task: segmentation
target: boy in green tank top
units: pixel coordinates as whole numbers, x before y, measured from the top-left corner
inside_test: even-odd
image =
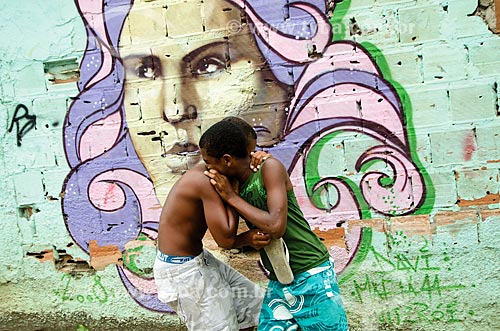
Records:
[[[211,183],[224,201],[233,208],[249,223],[251,228],[256,228],[275,239],[282,237],[289,250],[289,262],[294,278],[290,284],[283,284],[279,282],[267,255],[264,250],[259,250],[265,267],[270,271],[270,279],[261,311],[258,330],[295,330],[299,327],[303,330],[313,330],[344,331],[348,330],[347,320],[331,259],[328,250],[310,228],[297,202],[289,176],[283,164],[278,159],[268,158],[255,173],[250,168],[250,154],[243,158],[236,156],[235,149],[247,149],[248,139],[237,124],[224,120],[215,124],[204,132],[200,140],[201,153],[208,169],[205,173],[210,179]],[[228,177],[233,181],[238,181],[239,185],[235,190]]]

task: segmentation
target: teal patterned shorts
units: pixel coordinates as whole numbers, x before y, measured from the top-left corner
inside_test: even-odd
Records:
[[[294,281],[290,284],[284,285],[276,281],[270,280],[266,293],[259,319],[258,331],[286,331],[301,330],[306,331],[310,330],[319,331],[348,331],[347,320],[338,285],[332,261],[327,261],[318,267],[295,276]]]

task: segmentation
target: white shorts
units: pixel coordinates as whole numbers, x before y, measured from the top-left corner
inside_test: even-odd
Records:
[[[182,264],[172,264],[164,262],[157,258],[154,265],[154,274],[159,300],[171,306],[186,325],[188,330],[199,331],[233,331],[257,325],[263,299],[264,292],[260,287],[226,264],[216,258],[205,249],[201,254],[189,261]]]

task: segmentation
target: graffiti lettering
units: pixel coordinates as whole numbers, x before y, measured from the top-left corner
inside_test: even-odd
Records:
[[[101,282],[101,276],[95,275],[93,279],[93,283],[90,289],[91,294],[72,293],[70,288],[70,284],[74,278],[69,274],[64,274],[60,280],[64,282],[64,286],[62,290],[53,290],[54,295],[60,298],[63,302],[70,300],[70,301],[75,300],[80,303],[90,303],[97,302],[102,304],[107,302],[109,297],[112,293],[108,294],[108,292]]]
[[[431,266],[429,259],[433,256],[430,254],[425,254],[419,255],[412,261],[404,254],[397,254],[395,257],[395,261],[391,261],[391,260],[375,250],[372,246],[370,250],[374,257],[380,269],[376,272],[383,273],[387,273],[392,272],[397,270],[402,271],[410,271],[415,272],[420,271],[439,270],[440,268],[436,266]]]
[[[30,115],[27,106],[20,104],[16,107],[8,132],[11,133],[15,125],[16,129],[17,146],[21,146],[22,142],[22,138],[31,130],[36,127],[36,115]]]
[[[405,297],[411,295],[410,299],[418,297],[423,295],[427,295],[429,300],[436,296],[441,297],[443,291],[452,291],[465,288],[465,286],[460,284],[452,285],[442,285],[438,272],[441,268],[432,264],[433,262],[433,254],[429,253],[429,244],[427,239],[423,237],[423,241],[422,245],[418,250],[419,254],[411,258],[402,253],[395,253],[390,250],[391,254],[386,255],[376,250],[374,246],[370,246],[368,250],[374,261],[377,269],[372,275],[366,274],[364,279],[353,281],[354,289],[351,293],[359,302],[363,303],[364,297],[372,299],[387,300],[392,297],[399,296]],[[401,232],[394,235],[389,234],[387,235],[389,246],[393,248],[397,247],[401,248],[402,245],[411,245],[405,240],[409,239]]]
[[[442,323],[454,323],[462,321],[455,316],[459,309],[459,302],[447,299],[447,293],[460,291],[468,287],[463,284],[445,282],[445,277],[441,274],[442,270],[451,270],[446,266],[451,259],[448,253],[433,254],[430,249],[432,246],[427,237],[421,237],[415,248],[415,237],[410,238],[400,231],[393,234],[386,233],[388,251],[381,252],[372,245],[367,248],[367,259],[372,261],[375,269],[371,272],[352,280],[352,289],[350,293],[353,299],[363,304],[378,303],[382,302],[381,309],[375,313],[378,323],[382,326],[394,326]],[[473,315],[473,310],[468,312]],[[409,254],[410,250],[413,254]]]
[[[386,311],[380,314],[378,318],[379,323],[383,325],[392,325],[413,324],[421,322],[425,322],[432,324],[436,322],[453,323],[461,322],[454,316],[457,311],[456,307],[458,303],[456,300],[449,303],[439,303],[433,307],[426,303],[420,302],[415,302]]]
[[[379,280],[374,280],[367,274],[364,281],[360,282],[354,279],[354,290],[351,294],[362,304],[366,295],[371,299],[387,300],[392,297],[397,297],[410,295],[413,297],[418,297],[426,294],[430,300],[435,296],[441,297],[444,291],[452,291],[465,288],[465,285],[442,285],[440,280],[439,275],[433,275],[425,274],[423,279],[419,280],[410,275],[407,279],[401,280],[390,279],[383,277]]]

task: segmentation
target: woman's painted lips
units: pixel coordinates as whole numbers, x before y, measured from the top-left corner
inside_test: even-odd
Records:
[[[174,154],[182,156],[195,155],[201,154],[200,153],[200,151],[199,146],[193,143],[175,143],[169,150],[165,152],[162,156],[165,157],[168,155],[172,155]]]
[[[176,143],[169,150],[162,154],[165,164],[173,173],[177,173],[181,174],[188,170],[192,168],[201,161],[201,154],[198,145],[191,143]]]
[[[261,126],[253,126],[254,131],[257,133],[271,133],[271,132],[267,127]]]

